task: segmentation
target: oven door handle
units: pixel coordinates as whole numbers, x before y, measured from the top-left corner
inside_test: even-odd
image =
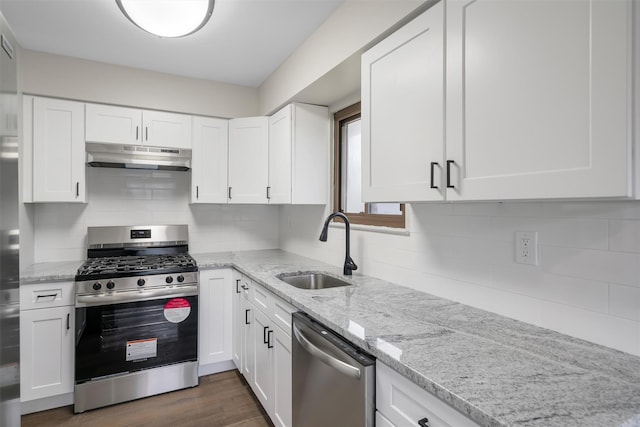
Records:
[[[320,360],[329,366],[348,376],[358,379],[361,379],[361,370],[357,367],[342,361],[327,353],[312,343],[297,326],[294,322],[292,328],[294,336],[300,345],[312,356]]]
[[[106,305],[110,304],[143,301],[152,300],[167,297],[177,297],[198,295],[198,285],[187,285],[183,286],[153,290],[143,290],[125,291],[108,294],[96,295],[80,295],[76,296],[76,307],[86,307]]]

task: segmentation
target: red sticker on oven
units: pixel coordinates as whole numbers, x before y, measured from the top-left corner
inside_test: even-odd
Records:
[[[191,311],[191,307],[189,302],[183,298],[174,298],[167,302],[164,306],[164,315],[167,320],[172,323],[179,323],[185,320],[189,315]]]

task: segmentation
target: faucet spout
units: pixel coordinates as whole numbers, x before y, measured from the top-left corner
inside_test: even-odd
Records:
[[[320,235],[319,240],[325,242],[327,241],[328,233],[328,227],[332,219],[338,217],[342,219],[345,224],[345,228],[346,236],[345,240],[346,246],[345,260],[343,270],[343,275],[352,275],[352,271],[357,270],[357,266],[353,260],[350,255],[350,224],[347,216],[340,212],[336,212],[329,215],[326,219],[324,224]]]

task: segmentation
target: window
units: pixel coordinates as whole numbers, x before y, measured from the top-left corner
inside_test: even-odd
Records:
[[[360,102],[334,113],[335,126],[334,141],[334,211],[338,211],[346,214],[352,224],[360,224],[398,228],[405,228],[405,209],[404,204],[396,203],[363,203],[361,195],[361,170],[362,160],[361,137]]]

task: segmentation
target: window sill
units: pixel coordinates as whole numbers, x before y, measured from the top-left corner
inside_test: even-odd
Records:
[[[377,226],[358,224],[350,224],[350,229],[354,230],[372,232],[395,235],[408,236],[410,235],[410,231],[405,228],[394,228],[381,226]],[[345,227],[344,223],[340,222],[332,221],[329,226],[331,228],[340,228],[344,229]]]

